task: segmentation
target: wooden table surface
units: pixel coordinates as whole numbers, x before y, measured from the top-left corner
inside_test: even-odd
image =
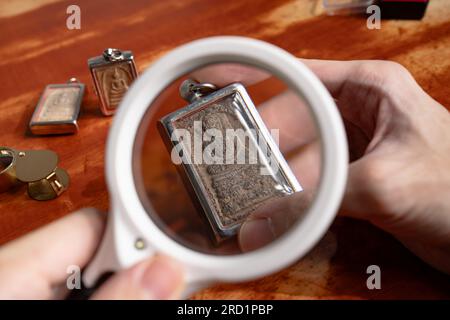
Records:
[[[0,73],[2,77],[0,88],[0,145],[21,149],[50,149],[59,153],[61,166],[67,169],[72,180],[69,190],[55,201],[39,202],[29,199],[24,188],[10,193],[0,194],[0,244],[8,241],[81,207],[91,206],[108,211],[108,197],[104,173],[104,148],[112,118],[102,117],[98,110],[98,102],[93,92],[86,59],[99,54],[106,46],[133,50],[140,72],[153,61],[174,47],[194,39],[216,35],[241,35],[261,39],[277,45],[300,57],[327,59],[386,59],[398,61],[408,68],[427,92],[444,105],[450,107],[450,2],[446,0],[432,0],[423,21],[383,21],[381,30],[369,30],[363,17],[328,17],[320,13],[315,1],[303,0],[291,1],[283,0],[215,1],[208,0],[150,1],[145,0],[121,1],[101,0],[76,2],[81,8],[81,30],[67,30],[66,25],[66,9],[72,2],[52,0],[26,0],[16,1],[2,0],[0,4]],[[306,257],[293,266],[274,275],[245,284],[223,284],[196,294],[196,298],[281,298],[294,299],[317,298],[393,299],[416,298],[450,298],[450,278],[431,269],[410,253],[389,235],[364,222],[338,217],[330,230],[318,246]],[[74,75],[89,86],[79,121],[80,133],[71,136],[37,137],[27,134],[27,126],[42,89],[49,83],[63,83]],[[368,290],[366,286],[366,267],[372,264],[380,265],[382,272],[382,290]]]

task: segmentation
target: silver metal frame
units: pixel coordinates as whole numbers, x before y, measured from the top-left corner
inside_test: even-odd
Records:
[[[98,80],[95,74],[94,69],[105,66],[110,65],[124,63],[129,63],[130,67],[134,81],[138,76],[137,70],[132,51],[126,50],[121,51],[121,59],[107,60],[104,55],[100,55],[95,57],[89,58],[87,62],[90,70],[91,75],[94,85],[95,91],[100,101],[102,111],[105,115],[105,109],[109,112],[114,113],[114,111],[110,111],[109,105],[105,100],[104,96],[101,92],[98,87]]]
[[[239,108],[244,111],[248,121],[262,136],[265,140],[279,167],[281,175],[293,190],[293,192],[298,192],[303,190],[284,158],[260,116],[254,104],[243,85],[239,83],[234,83],[196,100],[187,106],[164,117],[160,120],[169,138],[176,132],[173,122],[185,117],[217,101],[235,94],[241,102],[243,108]],[[209,223],[215,232],[216,238],[219,241],[234,235],[242,223],[238,222],[228,227],[223,226],[213,209],[214,207],[206,195],[207,191],[199,181],[202,181],[196,170],[191,165],[181,164],[190,183],[207,217]],[[183,152],[189,153],[181,144]],[[259,158],[263,159],[267,156],[264,155]],[[262,151],[258,149],[258,154]]]
[[[47,85],[41,95],[30,120],[29,125],[30,130],[34,133],[32,127],[58,127],[62,125],[73,125],[75,128],[75,130],[65,133],[72,133],[78,130],[78,125],[77,121],[78,119],[85,90],[85,84],[78,82],[70,82],[63,84],[51,84]],[[67,88],[69,87],[79,87],[80,90],[75,105],[75,109],[72,116],[71,120],[59,121],[33,121],[45,96],[46,91],[54,88]],[[51,128],[48,133],[41,133],[44,134],[52,134]],[[56,134],[64,134],[64,132],[59,132]]]

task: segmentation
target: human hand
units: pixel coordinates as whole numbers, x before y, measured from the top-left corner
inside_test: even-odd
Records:
[[[348,182],[341,209],[341,215],[367,220],[397,237],[402,243],[425,261],[443,271],[450,273],[450,171],[448,167],[450,156],[450,117],[448,111],[424,92],[405,68],[393,62],[381,61],[356,61],[342,62],[334,61],[302,60],[322,81],[336,100],[346,126],[351,160]],[[297,123],[303,119],[298,117],[304,107],[288,97],[285,101],[278,99],[278,103],[272,103],[270,108],[259,110],[269,128],[284,128],[285,137],[280,136],[280,148],[283,152],[299,145],[306,145],[301,154],[289,160],[289,164],[301,182],[315,179],[319,173],[313,161],[320,161],[320,157],[316,132]],[[272,241],[286,231],[305,210],[313,197],[314,190],[308,190],[308,182],[306,191],[268,204],[258,209],[242,226],[239,235],[240,245],[244,251],[252,250]],[[234,75],[227,76],[219,67],[196,75],[200,81],[213,82],[217,79],[225,84],[227,79],[232,81]],[[261,80],[268,75],[237,70],[239,81],[248,84]]]
[[[101,239],[104,221],[98,212],[93,209],[83,209],[78,211],[0,247],[0,299],[55,299],[67,297],[69,291],[66,284],[68,275],[67,268],[73,264],[82,268],[87,264],[93,255]],[[177,297],[183,285],[183,273],[181,267],[173,261],[165,257],[156,257],[139,263],[128,269],[120,271],[112,276],[93,294],[92,299],[168,299]]]
[[[346,125],[351,161],[347,186],[341,209],[343,215],[366,220],[392,234],[413,252],[429,264],[442,271],[450,273],[450,180],[450,116],[447,110],[423,91],[408,71],[398,63],[383,61],[364,61],[334,62],[306,60],[304,61],[323,82],[336,100]]]

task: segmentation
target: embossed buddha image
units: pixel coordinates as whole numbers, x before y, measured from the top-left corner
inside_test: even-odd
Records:
[[[67,121],[72,119],[74,106],[78,98],[79,93],[80,89],[76,87],[66,87],[68,88],[49,89],[47,99],[43,99],[43,104],[38,115],[38,121]]]
[[[258,156],[252,163],[249,158],[249,151],[252,147],[257,148],[253,139],[244,139],[238,135],[234,136],[227,135],[227,129],[238,130],[247,130],[236,115],[232,96],[217,104],[213,104],[204,109],[176,122],[176,127],[187,129],[193,137],[198,127],[193,126],[195,121],[201,121],[201,127],[203,139],[203,151],[205,151],[209,144],[214,142],[217,137],[214,133],[220,132],[223,139],[222,147],[223,163],[205,162],[198,164],[193,164],[209,197],[209,201],[214,208],[221,225],[226,228],[240,223],[253,211],[266,200],[285,195],[285,191],[280,186],[276,179],[270,175],[261,175],[261,168],[263,164]],[[233,159],[225,161],[226,147],[234,143]],[[244,163],[237,161],[237,150],[245,150],[245,159]],[[211,152],[219,151],[215,149]]]
[[[120,64],[116,64],[107,68],[100,68],[96,71],[99,75],[101,89],[106,100],[106,103],[111,110],[117,108],[120,102],[131,84],[133,78],[131,72],[130,67],[128,63],[121,63]]]

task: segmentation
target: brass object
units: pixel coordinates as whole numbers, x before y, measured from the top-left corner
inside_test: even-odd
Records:
[[[302,189],[272,138],[243,85],[237,83],[218,89],[212,84],[198,83],[190,79],[183,82],[180,88],[180,95],[191,104],[160,119],[158,125],[161,135],[172,156],[174,150],[185,159],[177,167],[194,203],[203,212],[213,232],[213,239],[218,243],[234,235],[245,220],[257,207],[272,199],[290,195]],[[220,147],[211,152],[217,157],[217,149],[221,153],[231,145],[233,150],[240,148],[246,152],[251,149],[256,150],[257,158],[253,163],[247,155],[240,162],[236,152],[232,151],[231,157],[218,162],[214,161],[208,163],[204,160],[206,152],[217,139],[221,140]],[[196,134],[202,135],[197,139],[201,145],[197,147],[203,160],[199,162],[196,156]],[[229,139],[229,132],[243,134],[242,139],[238,136]]]
[[[36,200],[50,200],[55,198],[62,194],[68,187],[70,179],[66,171],[57,167],[58,161],[58,157],[55,152],[48,150],[33,150],[19,151],[4,147],[0,147],[0,161],[6,166],[0,173],[0,192],[8,191],[14,185],[20,183],[27,184],[28,192],[29,196]]]
[[[46,177],[53,172],[57,165],[58,161],[58,156],[53,151],[45,150],[30,150],[26,151],[21,151],[17,153],[18,155],[15,161],[16,171],[16,177],[21,181],[26,183],[36,181],[42,179]]]
[[[136,249],[141,250],[145,248],[145,243],[143,239],[139,238],[137,240],[136,238],[135,245],[134,243]]]
[[[137,77],[137,72],[132,51],[122,51],[118,49],[108,48],[103,53],[103,55],[88,59],[88,64],[93,80],[96,92],[100,101],[100,108],[102,113],[107,116],[114,114],[121,101],[131,84]]]
[[[29,124],[30,131],[34,134],[39,135],[66,134],[74,133],[78,131],[78,126],[77,122],[84,93],[85,85],[79,82],[76,78],[72,78],[65,84],[51,84],[46,87],[36,107]]]
[[[18,182],[16,176],[16,170],[14,161],[15,159],[15,151],[11,149],[7,148],[0,148],[0,193],[5,192],[15,186]]]
[[[30,182],[28,185],[28,193],[33,199],[41,201],[46,200],[50,200],[55,198],[62,194],[67,188],[70,180],[68,175],[66,171],[60,168],[55,168],[53,172],[49,174],[46,178],[36,181]]]

